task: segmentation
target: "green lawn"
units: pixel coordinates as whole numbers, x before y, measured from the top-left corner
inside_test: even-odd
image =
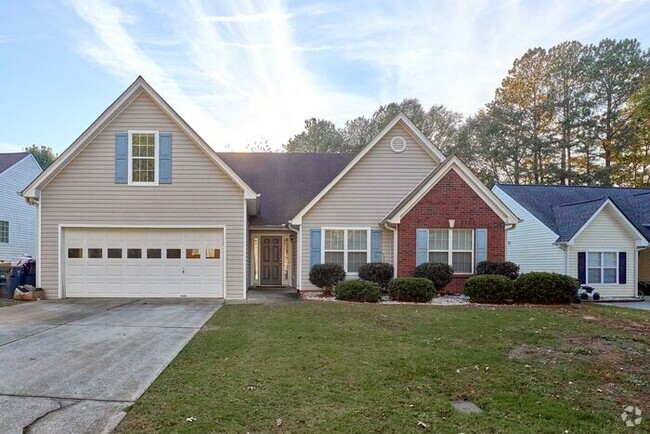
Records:
[[[474,433],[507,432],[526,433],[629,432],[619,417],[625,405],[638,405],[650,419],[650,313],[587,305],[564,307],[450,307],[340,304],[319,302],[305,302],[293,305],[275,306],[227,305],[212,318],[131,409],[117,432],[357,432],[425,432]],[[471,400],[485,411],[477,415],[460,414],[450,407],[450,400]],[[645,420],[639,429],[649,430],[650,420]]]

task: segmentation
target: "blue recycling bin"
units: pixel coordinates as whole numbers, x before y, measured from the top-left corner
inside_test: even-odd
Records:
[[[10,263],[0,263],[0,298],[7,299],[13,299],[13,290],[9,290],[9,278],[11,267]]]
[[[23,274],[23,266],[17,266],[11,268],[9,275],[8,285],[8,289],[13,299],[13,294],[15,289],[22,284]]]

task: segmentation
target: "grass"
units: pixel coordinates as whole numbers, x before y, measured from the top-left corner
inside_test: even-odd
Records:
[[[620,418],[623,407],[634,404],[650,414],[650,365],[650,314],[643,312],[585,305],[565,307],[456,307],[386,306],[314,302],[280,306],[226,305],[211,319],[130,410],[116,432],[420,432],[479,433],[502,432],[531,433],[610,433],[627,431]],[[485,411],[480,414],[460,414],[451,408],[451,400],[470,400]],[[647,419],[639,429],[649,429]]]

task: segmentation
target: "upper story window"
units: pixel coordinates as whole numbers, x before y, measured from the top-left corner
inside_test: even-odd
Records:
[[[7,221],[0,221],[0,243],[8,243],[9,241],[9,222]]]
[[[159,150],[159,135],[157,131],[131,131],[129,134],[129,184],[153,185],[158,184],[159,176],[158,158]]]

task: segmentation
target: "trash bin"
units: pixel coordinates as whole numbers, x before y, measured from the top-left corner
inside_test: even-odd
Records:
[[[0,262],[0,298],[7,299],[13,299],[13,290],[9,290],[9,278],[11,267],[11,262]]]
[[[8,288],[13,299],[13,294],[15,289],[21,284],[21,280],[23,277],[23,266],[12,266],[9,275],[8,284]]]
[[[36,261],[32,259],[25,264],[25,271],[22,284],[27,285],[36,286]]]

